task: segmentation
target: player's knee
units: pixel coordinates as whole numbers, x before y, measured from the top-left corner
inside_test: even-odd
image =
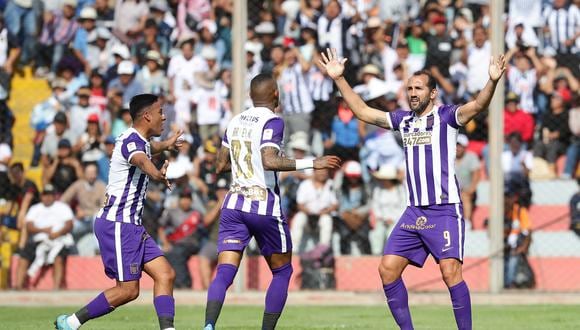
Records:
[[[440,267],[443,280],[449,286],[455,285],[456,284],[460,282],[462,278],[460,265],[458,266],[454,264],[450,264],[446,265],[443,265]]]
[[[288,263],[280,267],[273,269],[272,270],[273,277],[286,279],[289,281],[293,273],[293,268],[291,263]]]
[[[378,270],[383,283],[390,283],[395,281],[400,275],[395,267],[392,265],[386,262],[381,262],[379,265]]]
[[[166,267],[168,268],[164,270],[157,275],[155,280],[165,284],[171,284],[175,281],[176,274],[173,268],[171,267]]]
[[[122,300],[126,303],[134,300],[138,297],[140,292],[138,286],[134,286],[136,287],[121,287],[121,294]]]

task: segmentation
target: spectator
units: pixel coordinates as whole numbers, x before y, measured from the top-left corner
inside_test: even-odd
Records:
[[[517,94],[513,92],[508,93],[505,101],[506,103],[504,110],[504,135],[506,137],[515,132],[519,133],[522,138],[525,147],[528,147],[532,145],[535,124],[533,116],[518,108],[519,98]]]
[[[96,162],[98,169],[98,180],[103,182],[106,185],[108,182],[108,177],[110,165],[110,161],[115,145],[115,139],[111,136],[107,136],[104,141],[104,151],[101,156]]]
[[[455,170],[461,193],[461,200],[463,204],[463,215],[467,225],[467,223],[471,224],[473,212],[475,208],[477,195],[477,187],[480,180],[480,162],[478,156],[467,150],[469,143],[468,137],[460,133],[457,138],[457,142],[455,166]]]
[[[132,57],[134,62],[141,66],[145,65],[146,56],[149,51],[157,51],[161,56],[165,57],[168,55],[170,46],[167,40],[158,33],[158,27],[157,23],[154,19],[150,18],[145,21],[145,27],[143,33],[143,39],[132,45]]]
[[[533,163],[533,157],[532,153],[523,148],[522,143],[523,142],[520,133],[514,132],[508,136],[507,140],[509,149],[502,152],[502,166],[505,180],[508,181],[514,178],[528,178],[529,174],[532,169]]]
[[[21,54],[20,63],[28,63],[32,58],[36,52],[37,39],[38,35],[38,19],[41,15],[41,5],[39,0],[34,0],[30,1],[24,0],[9,0],[4,10],[4,18],[9,38],[14,41],[19,54]]]
[[[338,109],[338,113],[333,119],[331,127],[331,136],[328,136],[325,141],[325,154],[335,155],[344,160],[358,160],[358,155],[361,142],[361,138],[359,132],[359,122],[344,100],[341,97]]]
[[[290,136],[294,133],[299,131],[310,132],[310,127],[311,113],[314,109],[314,104],[311,97],[306,79],[306,75],[310,69],[310,64],[302,56],[297,48],[289,48],[285,50],[284,59],[284,68],[278,79],[282,94],[281,103],[284,115],[285,125],[286,130],[285,135]]]
[[[12,157],[12,148],[6,143],[0,142],[0,177],[1,182],[8,182],[8,170]]]
[[[122,42],[129,45],[133,44],[140,35],[144,29],[146,20],[149,13],[149,7],[146,1],[142,0],[121,0],[116,2],[114,26],[114,33]]]
[[[580,26],[580,13],[577,4],[568,4],[568,0],[554,0],[552,6],[546,5],[543,15],[545,21],[544,32],[550,32],[547,36],[547,54],[555,54],[558,65],[568,67],[576,77],[580,76],[580,70],[577,65],[578,59],[578,54],[580,50],[580,41],[578,37],[578,30]],[[566,26],[565,30],[561,26]]]
[[[94,115],[97,119],[97,124],[99,124],[98,118],[101,112],[98,107],[91,106],[89,101],[92,92],[88,86],[84,86],[79,88],[76,94],[78,100],[76,104],[71,107],[69,112],[70,126],[70,131],[73,136],[72,141],[76,144],[79,139],[85,132],[87,128],[88,118]]]
[[[387,80],[392,79],[393,69],[398,59],[398,55],[394,49],[387,43],[391,40],[390,36],[385,36],[385,28],[381,21],[378,17],[370,17],[365,28],[366,42],[366,48],[362,55],[363,62],[373,66],[379,69],[378,71],[384,73],[384,79]],[[376,73],[372,70],[367,73],[371,74]]]
[[[210,138],[210,139],[203,141],[203,156],[195,159],[193,165],[194,170],[193,173],[193,178],[197,188],[202,194],[204,200],[215,200],[215,185],[217,181],[216,167],[217,159],[217,143]]]
[[[332,213],[337,210],[338,204],[335,193],[333,189],[333,182],[329,177],[329,173],[327,169],[320,169],[314,171],[313,177],[305,180],[300,183],[296,194],[298,211],[291,220],[291,235],[295,243],[293,247],[294,252],[300,253],[305,251],[306,243],[302,241],[304,231],[309,232],[313,231],[318,233],[318,245],[329,247],[331,242],[331,238],[333,225]]]
[[[198,26],[199,41],[196,45],[194,53],[200,55],[205,47],[213,47],[216,51],[216,56],[217,66],[222,67],[223,62],[225,58],[227,47],[222,39],[216,38],[217,30],[217,22],[207,19],[199,23]]]
[[[202,58],[206,61],[208,68],[208,72],[198,73],[196,78],[198,86],[192,94],[191,102],[195,105],[196,113],[196,120],[198,128],[198,133],[203,141],[219,133],[219,125],[225,111],[224,106],[225,101],[222,85],[216,83],[218,78],[219,71],[216,60],[217,54],[216,49],[211,46],[207,46],[202,49],[201,54]]]
[[[149,50],[145,56],[145,66],[138,72],[136,80],[143,88],[143,92],[157,95],[169,91],[169,81],[162,68],[163,64],[163,60],[161,54],[155,50]]]
[[[451,54],[454,46],[455,40],[448,34],[446,26],[447,22],[446,18],[443,16],[439,16],[434,18],[432,22],[435,34],[426,34],[423,36],[427,43],[427,54],[425,66],[425,69],[431,70],[433,67],[437,68],[444,79],[448,79],[450,77],[449,68],[451,65]]]
[[[113,64],[107,67],[105,72],[100,71],[102,68],[99,64],[99,73],[104,74],[104,79],[106,84],[108,84],[119,76],[118,73],[118,67],[121,62],[130,60],[130,54],[129,50],[127,46],[123,44],[117,44],[112,47],[110,52],[113,57]],[[108,53],[101,51],[102,56]]]
[[[543,66],[537,56],[534,48],[527,48],[525,52],[521,51],[518,49],[510,49],[506,55],[508,61],[513,55],[514,61],[514,65],[508,65],[507,78],[509,89],[507,90],[517,94],[520,99],[519,107],[527,113],[536,114],[538,110],[533,98],[533,92],[536,87],[538,79],[543,73]]]
[[[85,7],[80,11],[79,19],[80,27],[76,33],[73,44],[73,51],[78,60],[82,63],[84,69],[87,74],[94,68],[99,66],[91,62],[91,57],[96,57],[98,60],[98,52],[96,55],[96,50],[90,49],[91,47],[89,44],[94,35],[97,40],[97,47],[102,49],[103,40],[107,40],[110,39],[110,32],[105,28],[96,29],[97,10],[91,7]]]
[[[504,260],[505,264],[504,277],[504,288],[533,288],[535,284],[533,271],[527,261],[527,257],[531,240],[531,234],[532,230],[527,208],[519,205],[518,198],[518,192],[510,187],[509,182],[504,192],[504,214],[504,237],[505,243]],[[524,280],[522,280],[518,270],[524,267],[526,268]]]
[[[488,64],[490,60],[491,50],[491,45],[488,40],[486,31],[483,27],[479,26],[473,30],[473,43],[467,47],[465,49],[464,55],[466,59],[468,69],[467,74],[467,91],[475,96],[476,92],[481,90],[485,86],[487,74]]]
[[[339,207],[338,211],[341,221],[338,222],[338,229],[340,236],[340,246],[341,254],[349,255],[357,253],[352,249],[353,242],[357,247],[359,254],[371,254],[369,238],[370,224],[368,220],[369,207],[367,197],[367,193],[362,178],[362,170],[360,164],[355,161],[348,161],[343,165],[342,178],[336,180],[335,186],[341,187],[337,191]]]
[[[143,89],[141,85],[134,77],[135,72],[135,68],[134,64],[130,61],[124,61],[118,64],[117,71],[118,77],[114,79],[109,83],[108,88],[109,91],[117,90],[123,92],[123,104],[128,104],[133,96],[137,95],[142,93]]]
[[[102,75],[96,69],[91,72],[89,88],[90,92],[89,105],[97,107],[101,110],[101,114],[107,113],[110,118],[111,114],[107,109],[107,100],[105,90],[104,79]],[[108,123],[112,125],[112,122]]]
[[[98,170],[96,163],[85,163],[83,177],[74,182],[61,196],[60,201],[74,207],[74,217],[72,233],[74,239],[77,246],[78,254],[82,256],[94,256],[96,251],[98,251],[97,241],[93,238],[93,222],[97,213],[105,202],[105,184],[97,178]]]
[[[542,118],[542,124],[540,128],[540,139],[534,144],[534,155],[545,159],[548,163],[552,175],[556,176],[556,162],[559,156],[563,155],[568,147],[571,137],[570,127],[567,125],[569,118],[568,106],[564,100],[562,94],[558,92],[554,92],[551,97],[550,106],[550,112],[545,114]]]
[[[578,191],[571,197],[570,202],[570,212],[571,218],[570,229],[575,232],[576,235],[580,236],[580,191]],[[580,184],[580,178],[578,178],[577,181],[577,188]]]
[[[72,152],[72,145],[68,139],[61,139],[58,143],[58,147],[57,156],[43,172],[42,180],[45,185],[49,183],[53,185],[57,195],[61,194],[80,177],[82,177],[82,168],[78,160],[74,156]]]
[[[397,220],[404,211],[406,203],[406,195],[405,190],[400,181],[401,176],[395,166],[389,165],[382,165],[379,169],[372,174],[378,184],[373,188],[371,196],[371,205],[370,216],[372,227],[369,233],[369,239],[371,246],[371,251],[373,255],[381,255],[383,251],[384,245]]]
[[[96,162],[102,157],[105,149],[103,143],[105,135],[101,132],[98,114],[91,114],[87,120],[87,130],[79,138],[75,146],[73,147],[73,151],[80,153],[80,158],[82,162]]]
[[[132,125],[132,119],[128,108],[123,107],[118,113],[118,117],[114,119],[112,127],[111,135],[114,136],[118,136]]]
[[[94,7],[96,11],[97,15],[97,25],[102,26],[108,29],[113,27],[114,23],[114,11],[109,5],[110,1],[106,0],[94,0]]]
[[[303,181],[311,178],[313,174],[313,169],[307,169],[303,171],[286,172],[280,173],[279,178],[282,199],[281,200],[281,206],[283,211],[290,219],[294,213],[298,212],[297,199],[297,192],[300,185]],[[288,154],[295,159],[314,159],[310,153],[310,145],[308,142],[308,133],[304,132],[295,132],[290,138],[288,145]]]
[[[349,49],[347,42],[348,30],[352,24],[358,20],[358,16],[348,17],[342,14],[342,7],[339,1],[335,0],[331,0],[326,3],[326,7],[324,9],[324,13],[317,21],[318,43],[319,47],[325,48],[332,48],[336,49],[339,57],[349,57],[348,53]]]
[[[580,157],[580,106],[577,106],[571,110],[569,114],[569,128],[572,135],[572,140],[567,150],[566,155],[566,161],[564,171],[562,174],[562,178],[567,179],[572,178],[576,176],[578,164]]]
[[[58,144],[62,139],[66,139],[70,141],[74,139],[74,135],[68,128],[68,121],[67,117],[65,113],[61,111],[54,116],[54,120],[52,126],[48,129],[40,147],[40,151],[41,163],[44,169],[46,169],[51,161],[57,156]]]
[[[26,214],[28,211],[30,206],[36,204],[40,201],[39,193],[36,184],[32,181],[26,178],[23,164],[19,162],[11,164],[10,169],[10,174],[11,184],[9,189],[14,192],[17,205],[17,210],[15,214],[17,215],[17,229],[22,231],[19,245],[22,249],[26,240],[25,219]]]
[[[26,228],[30,236],[24,248],[20,253],[20,258],[17,271],[15,289],[20,290],[25,289],[25,282],[28,276],[34,277],[38,269],[45,264],[53,264],[53,286],[55,290],[63,289],[64,281],[65,260],[68,253],[68,248],[72,243],[72,237],[69,235],[73,227],[73,214],[71,209],[65,204],[56,200],[56,191],[54,186],[48,184],[44,186],[41,196],[41,202],[32,206],[26,215]],[[28,268],[34,263],[36,267],[33,269]]]
[[[192,279],[187,264],[189,258],[199,252],[205,239],[205,235],[203,213],[199,210],[194,209],[192,203],[192,195],[193,191],[189,189],[183,189],[179,194],[178,208],[165,209],[160,219],[160,226],[158,230],[158,235],[164,251],[168,260],[176,272],[176,276],[174,284],[175,288],[192,288]]]

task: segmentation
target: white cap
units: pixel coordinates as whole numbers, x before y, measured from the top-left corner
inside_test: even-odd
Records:
[[[98,27],[96,30],[96,32],[97,38],[109,40],[112,36],[111,32],[107,28],[103,27]]]
[[[130,61],[126,60],[119,63],[119,64],[117,68],[117,73],[120,75],[126,74],[128,75],[132,75],[134,72],[134,64]]]
[[[207,60],[215,60],[217,57],[217,51],[215,47],[211,46],[204,46],[201,51],[201,57]]]
[[[275,27],[273,23],[269,21],[262,21],[264,22],[260,22],[254,29],[254,31],[258,34],[275,34]]]
[[[457,139],[457,144],[459,144],[465,147],[467,147],[469,143],[469,140],[467,136],[463,134],[458,134]]]
[[[117,44],[113,46],[111,52],[114,55],[119,55],[122,59],[126,60],[130,58],[130,54],[129,50],[127,46],[123,44]]]
[[[170,162],[167,168],[166,177],[169,179],[177,179],[182,177],[186,174],[186,170],[182,163],[181,162],[177,162],[173,161],[175,162]]]
[[[310,146],[308,142],[308,134],[304,132],[300,131],[298,131],[291,135],[288,145],[291,149],[296,149],[301,150],[307,152],[309,152],[310,148]]]
[[[347,161],[344,166],[344,175],[347,176],[357,177],[362,175],[362,168],[359,162],[351,160],[352,161]]]
[[[371,100],[379,97],[385,95],[388,91],[388,84],[384,81],[377,78],[373,78],[369,81],[368,86],[368,93],[366,101],[367,100]]]
[[[79,17],[80,20],[87,19],[96,20],[97,18],[97,13],[95,8],[91,7],[86,7],[81,10]]]
[[[205,19],[198,24],[197,29],[200,30],[206,27],[211,34],[215,34],[217,31],[217,25],[215,21],[207,19]]]
[[[380,180],[390,180],[397,179],[397,169],[392,165],[388,164],[384,164],[380,166],[379,170],[373,173],[374,177]]]
[[[255,55],[259,55],[260,51],[260,47],[259,44],[252,42],[246,42],[245,47],[246,52],[249,52]]]
[[[368,18],[366,26],[366,28],[370,29],[373,28],[377,28],[382,26],[382,22],[380,18],[376,16],[374,16],[369,18]]]

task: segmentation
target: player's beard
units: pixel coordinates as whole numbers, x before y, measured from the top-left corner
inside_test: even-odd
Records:
[[[430,98],[428,97],[427,97],[423,100],[419,100],[419,102],[417,106],[413,107],[409,101],[409,104],[411,110],[417,114],[421,114],[426,109],[430,102]]]

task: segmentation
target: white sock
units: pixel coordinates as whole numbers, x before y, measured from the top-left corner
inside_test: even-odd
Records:
[[[166,330],[175,330],[175,328],[165,328],[167,329],[163,329]]]
[[[75,330],[79,328],[80,328],[81,324],[76,315],[74,314],[73,314],[68,317],[67,318],[67,322],[70,327]]]

